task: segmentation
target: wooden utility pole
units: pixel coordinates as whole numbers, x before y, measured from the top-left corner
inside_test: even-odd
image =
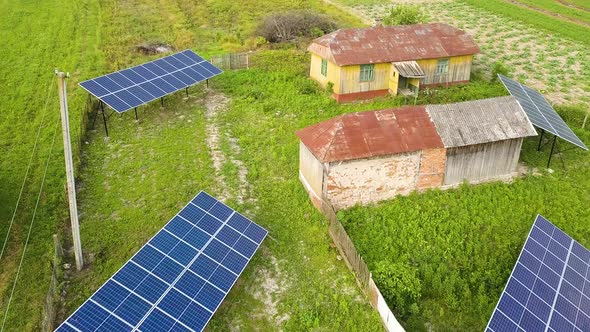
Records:
[[[75,256],[77,270],[80,271],[83,266],[83,261],[80,237],[78,217],[76,197],[75,183],[73,163],[71,147],[68,110],[65,78],[69,77],[69,73],[59,72],[56,68],[55,73],[58,78],[58,86],[60,101],[60,106],[65,159],[69,205],[71,224],[73,240]]]

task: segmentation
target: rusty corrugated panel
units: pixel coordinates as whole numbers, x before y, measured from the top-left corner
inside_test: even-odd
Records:
[[[329,162],[359,159],[426,149],[443,147],[443,143],[426,111],[424,106],[405,106],[400,108],[345,114],[300,130],[296,133],[317,159],[323,162]]]
[[[449,148],[480,144],[538,135],[517,100],[511,96],[500,97],[442,105],[426,105],[426,110],[432,119],[445,147]]]
[[[329,51],[334,62],[339,66],[360,64],[394,62],[426,59],[441,58],[479,53],[479,49],[470,36],[463,31],[446,24],[438,23],[399,26],[346,29],[341,29],[316,39],[312,43],[326,47]],[[312,45],[307,49],[313,53],[317,47]]]
[[[401,76],[411,78],[421,78],[426,76],[422,69],[416,61],[404,61],[400,62],[394,62],[393,64],[396,69]]]

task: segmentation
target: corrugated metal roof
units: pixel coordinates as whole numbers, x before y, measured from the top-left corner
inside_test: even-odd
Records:
[[[393,64],[396,69],[401,76],[411,78],[420,78],[425,77],[425,73],[416,61],[405,61],[401,62],[394,62]]]
[[[422,24],[397,26],[345,29],[341,29],[318,38],[313,41],[308,50],[341,66],[346,65],[393,62],[450,57],[454,56],[475,54],[479,52],[479,48],[474,42],[470,36],[463,31],[446,24],[438,23]]]
[[[365,158],[414,151],[431,148],[438,148],[443,147],[443,143],[437,133],[434,125],[425,110],[425,106],[406,106],[401,108],[345,114],[300,130],[296,133],[302,141],[320,162],[332,162]]]
[[[498,141],[537,135],[536,131],[518,102],[513,96],[501,97],[442,105],[426,105],[426,110],[432,119],[441,138],[446,148],[457,147]]]

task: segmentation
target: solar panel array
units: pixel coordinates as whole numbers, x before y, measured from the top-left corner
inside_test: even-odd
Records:
[[[269,232],[204,192],[200,192],[117,272],[62,324],[55,331],[145,331],[202,331],[268,233]]]
[[[590,252],[585,248],[539,214],[531,230],[510,277],[487,327],[485,332],[526,331],[577,332],[590,331]]]
[[[535,126],[553,134],[583,149],[588,150],[586,146],[575,134],[553,108],[539,92],[500,74],[498,76],[510,94],[517,99],[530,120]]]
[[[120,113],[139,106],[169,94],[188,87],[220,74],[221,70],[190,50],[187,50],[136,66],[79,83],[83,88],[113,109]]]

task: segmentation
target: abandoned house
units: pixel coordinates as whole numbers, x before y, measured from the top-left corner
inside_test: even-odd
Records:
[[[515,174],[524,137],[538,135],[517,100],[511,96],[443,105],[409,106],[391,109],[345,114],[300,130],[296,133],[300,140],[300,179],[317,207],[326,199],[338,210],[360,204],[366,204],[388,199],[414,191],[455,185],[464,181],[473,183],[512,178]]]
[[[368,99],[389,94],[399,94],[410,95],[416,93],[420,88],[469,82],[473,55],[480,51],[470,36],[463,31],[446,24],[434,23],[399,26],[341,29],[315,39],[307,49],[311,54],[310,77],[326,88],[330,88],[333,92],[332,96],[339,102],[348,102],[359,99]]]

